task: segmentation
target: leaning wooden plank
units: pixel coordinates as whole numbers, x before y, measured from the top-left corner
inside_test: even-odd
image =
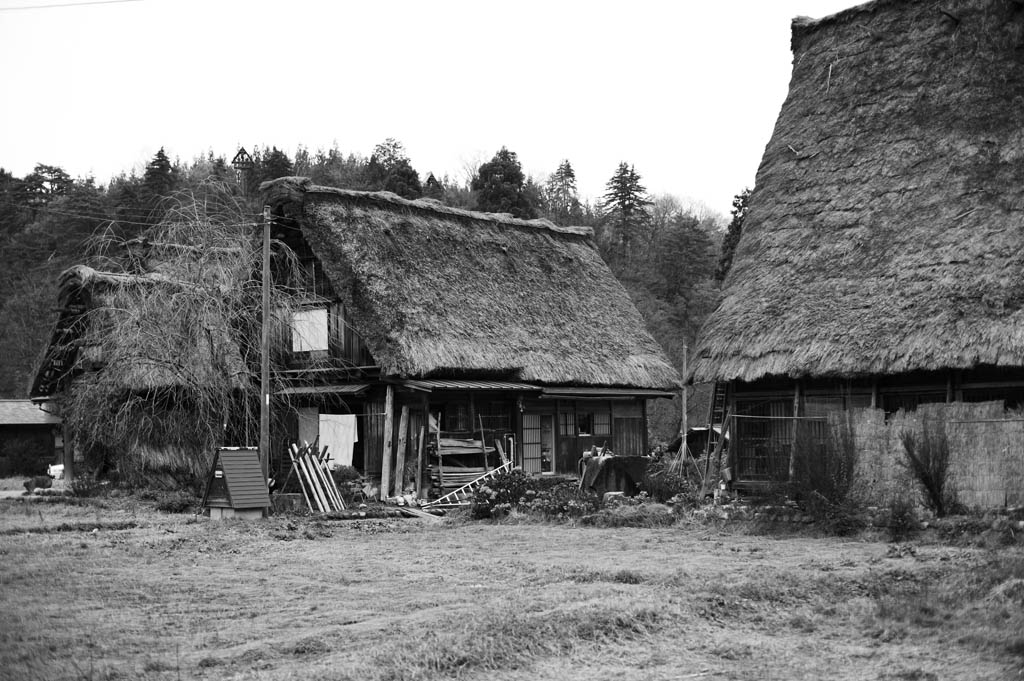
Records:
[[[325,488],[333,503],[335,510],[343,510],[345,507],[343,499],[328,465],[328,447],[324,446],[322,451],[319,456],[317,464],[322,473]]]
[[[398,507],[400,512],[411,517],[421,518],[435,522],[442,522],[442,517],[432,514],[413,507],[405,506],[403,507]]]
[[[315,480],[322,499],[328,511],[336,510],[334,502],[329,490],[325,473],[320,462],[315,454],[307,454],[308,467],[312,476]]]
[[[424,464],[423,460],[425,439],[425,429],[422,425],[419,430],[417,448],[417,462],[416,469],[415,488],[417,497],[422,498],[426,495],[423,494],[423,472]]]
[[[296,472],[305,501],[307,506],[310,510],[314,510],[313,506],[310,500],[309,494],[307,492],[304,480],[294,453],[298,451],[297,445],[293,444],[288,452],[293,468]]]
[[[324,499],[322,490],[320,489],[315,476],[310,469],[311,462],[309,460],[308,447],[301,452],[299,459],[301,469],[311,489],[312,495],[317,503],[317,508],[321,513],[329,510]]]

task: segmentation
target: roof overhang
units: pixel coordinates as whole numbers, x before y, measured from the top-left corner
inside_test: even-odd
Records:
[[[341,385],[317,386],[295,386],[286,388],[276,391],[275,395],[329,395],[333,394],[352,395],[357,395],[366,391],[370,386],[367,384],[343,384]]]
[[[676,396],[676,393],[662,390],[631,388],[572,387],[544,387],[540,398],[555,399],[598,399],[602,400],[613,399],[648,399],[665,398],[670,399]]]
[[[534,392],[539,392],[543,389],[538,386],[519,382],[484,380],[440,379],[403,380],[399,385],[423,392],[431,392],[435,390],[491,391]]]

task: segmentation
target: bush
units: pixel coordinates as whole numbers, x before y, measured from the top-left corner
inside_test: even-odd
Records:
[[[962,507],[957,499],[955,491],[949,479],[950,450],[944,422],[939,418],[924,416],[920,435],[912,431],[904,431],[899,435],[904,449],[905,459],[903,463],[923,491],[926,505],[939,517],[962,511]]]
[[[197,504],[196,497],[185,492],[173,492],[169,493],[159,493],[154,508],[159,511],[170,513],[187,513],[192,512]]]
[[[90,475],[76,475],[71,482],[70,486],[74,496],[85,498],[102,496],[106,495],[110,488],[110,483],[106,481],[100,481]]]
[[[579,490],[576,482],[529,477],[519,469],[496,476],[476,490],[472,505],[472,516],[478,519],[503,517],[514,509],[523,513],[537,515],[545,518],[578,517],[594,511],[600,505],[596,493]]]
[[[888,517],[887,528],[889,540],[893,542],[900,542],[912,537],[919,531],[919,521],[914,503],[904,495],[897,495],[891,499],[888,508]]]
[[[698,474],[692,460],[687,457],[673,458],[665,457],[651,462],[647,467],[644,478],[640,484],[640,488],[655,501],[662,503],[680,503],[687,506],[697,506],[700,502],[701,487]]]
[[[787,486],[791,498],[826,530],[832,534],[845,535],[862,528],[864,524],[860,507],[851,495],[859,457],[854,436],[852,421],[848,412],[844,419],[823,424],[804,421],[797,422],[793,443],[793,478]]]

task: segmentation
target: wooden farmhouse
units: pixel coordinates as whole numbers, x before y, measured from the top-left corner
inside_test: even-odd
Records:
[[[1024,406],[1024,6],[1013,0],[965,0],[941,6],[929,0],[876,0],[819,20],[795,18],[792,28],[793,71],[789,91],[759,168],[737,250],[718,307],[700,332],[692,374],[695,382],[717,382],[717,422],[728,412],[738,417],[731,422],[731,477],[754,483],[784,476],[795,416],[814,417],[845,409],[876,408],[886,419],[936,403],[996,403],[999,410]]]
[[[289,370],[276,391],[276,401],[296,414],[286,438],[311,441],[316,436],[372,480],[382,479],[394,492],[423,476],[418,491],[430,486],[419,461],[433,461],[434,482],[448,488],[498,464],[504,454],[533,474],[576,474],[582,450],[605,445],[621,456],[647,453],[646,400],[671,396],[681,380],[660,347],[645,330],[642,318],[595,248],[591,230],[449,208],[430,200],[408,201],[387,193],[367,193],[316,186],[302,178],[288,178],[265,184],[262,191],[276,218],[273,237],[289,245],[310,275],[307,305],[293,313],[289,338],[281,345]],[[350,426],[355,421],[355,439],[349,451]]]
[[[647,453],[646,400],[672,396],[682,382],[621,286],[597,253],[591,230],[454,209],[429,200],[408,201],[391,194],[359,192],[316,186],[301,177],[267,182],[261,190],[272,215],[274,284],[292,289],[289,307],[272,311],[271,475],[285,476],[290,444],[308,442],[327,447],[334,463],[354,467],[383,497],[407,490],[435,496],[509,460],[531,474],[577,474],[581,452],[595,446],[634,456]],[[193,294],[215,290],[226,278],[201,273],[216,270],[215,249],[205,248],[199,278],[184,282],[185,266],[112,274],[77,266],[64,274],[60,283],[60,317],[31,394],[38,402],[69,400],[83,382],[115,381],[119,390],[109,393],[117,404],[137,403],[131,416],[143,425],[122,454],[181,464],[185,454],[166,440],[173,429],[159,423],[211,385],[226,391],[258,384],[258,344],[239,345],[237,331],[216,317],[226,312],[209,303],[183,307]],[[218,446],[253,446],[259,432],[237,428],[228,416]],[[196,475],[206,475],[215,447],[193,466]],[[80,409],[71,430],[89,429],[88,411]],[[123,316],[117,335],[103,331],[111,314]]]

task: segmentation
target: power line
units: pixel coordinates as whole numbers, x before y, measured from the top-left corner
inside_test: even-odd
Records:
[[[81,2],[50,4],[46,5],[28,5],[8,7],[0,7],[0,11],[30,10],[37,9],[61,8],[93,5],[118,4],[132,2],[140,2],[143,0],[85,0]]]

